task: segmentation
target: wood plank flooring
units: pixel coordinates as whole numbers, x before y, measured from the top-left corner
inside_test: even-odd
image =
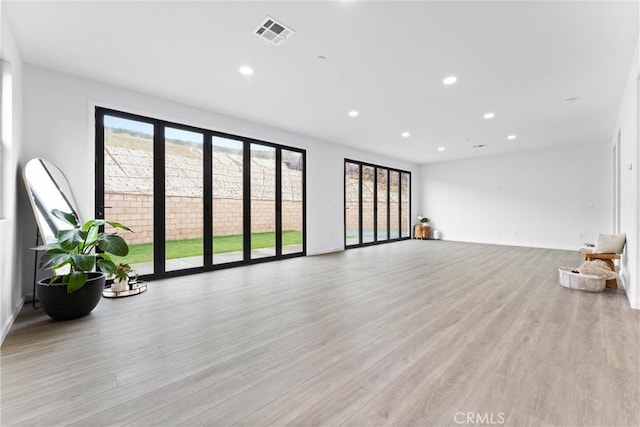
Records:
[[[412,240],[320,256],[294,259],[153,282],[145,294],[123,299],[103,299],[91,316],[73,321],[53,322],[41,312],[25,307],[1,348],[1,425],[274,426],[307,426],[556,425],[637,426],[640,422],[640,311],[631,310],[623,290],[608,290],[598,295],[573,291],[558,286],[558,266],[578,266],[582,259],[577,252],[450,242]]]

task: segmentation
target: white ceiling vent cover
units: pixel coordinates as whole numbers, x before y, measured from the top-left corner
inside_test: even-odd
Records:
[[[254,34],[263,39],[276,46],[278,46],[288,38],[293,35],[295,31],[287,27],[268,15],[262,23],[258,26],[254,32]]]

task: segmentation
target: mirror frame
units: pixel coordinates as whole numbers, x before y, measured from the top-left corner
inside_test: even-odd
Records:
[[[52,209],[57,209],[75,214],[80,219],[76,203],[68,181],[62,171],[50,162],[41,158],[33,158],[26,163],[23,170],[23,176],[31,206],[35,217],[41,239],[46,243],[53,242],[58,231],[73,228],[70,224],[63,222],[51,214]]]

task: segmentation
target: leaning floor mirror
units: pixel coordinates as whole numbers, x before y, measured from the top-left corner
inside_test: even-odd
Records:
[[[29,161],[24,168],[24,177],[29,197],[42,241],[48,243],[55,241],[55,237],[58,231],[72,228],[71,225],[57,218],[50,213],[55,209],[75,214],[80,219],[76,203],[65,175],[56,166],[44,159],[37,158]]]
[[[36,238],[36,247],[39,242],[50,244],[59,243],[57,237],[61,231],[74,229],[73,225],[54,214],[58,210],[68,215],[75,215],[75,223],[79,220],[77,207],[67,180],[62,172],[51,163],[43,159],[38,158],[29,161],[24,167],[24,178],[29,198],[38,228],[38,234]],[[85,283],[72,290],[70,277],[78,277],[70,270],[69,265],[55,269],[49,264],[49,260],[55,259],[56,255],[41,260],[41,267],[54,269],[51,277],[36,281],[38,259],[37,254],[34,263],[33,308],[42,308],[45,313],[55,320],[69,320],[85,316],[91,312],[101,299],[101,295],[105,288],[105,280],[104,275],[95,274],[95,277],[85,278]],[[41,307],[36,306],[36,295]]]
[[[53,209],[73,214],[83,223],[69,184],[63,172],[49,161],[41,158],[36,158],[29,161],[24,167],[24,178],[29,198],[37,224],[39,236],[36,243],[49,243],[57,241],[56,236],[59,231],[74,228],[69,223],[64,221],[52,214]],[[106,297],[121,297],[135,295],[147,291],[146,283],[138,282],[119,292],[112,291],[111,287],[104,288],[102,295]],[[34,268],[34,297],[35,295],[35,266]]]

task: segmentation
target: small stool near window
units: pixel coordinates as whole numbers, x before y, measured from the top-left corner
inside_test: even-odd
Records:
[[[414,238],[417,239],[430,239],[430,226],[426,225],[415,225],[414,228]]]

